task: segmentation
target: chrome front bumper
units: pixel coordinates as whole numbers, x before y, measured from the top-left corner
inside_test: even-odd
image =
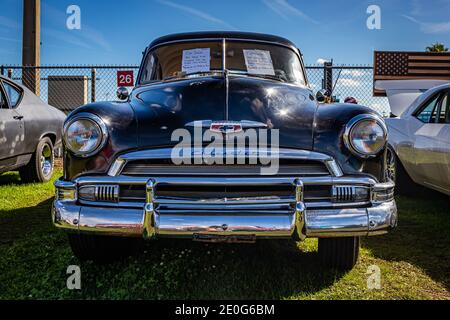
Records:
[[[392,191],[393,183],[377,183],[372,179],[364,177],[300,178],[280,178],[276,179],[266,178],[205,178],[185,180],[176,178],[153,178],[145,181],[147,200],[142,207],[130,207],[119,203],[109,206],[98,204],[92,205],[80,204],[77,200],[77,189],[80,185],[92,183],[142,183],[142,178],[118,177],[82,177],[73,182],[56,181],[57,196],[54,202],[52,215],[55,226],[72,232],[91,233],[120,236],[151,238],[168,237],[195,238],[199,236],[248,236],[256,238],[290,238],[364,236],[383,234],[397,225],[397,210]],[[259,184],[293,184],[295,193],[289,201],[279,199],[259,200],[240,199],[235,201],[184,201],[163,201],[154,195],[155,186],[161,183],[221,184],[225,185]],[[371,200],[363,205],[356,203],[341,204],[337,206],[321,207],[308,206],[303,199],[304,184],[324,183],[366,185],[371,191]]]

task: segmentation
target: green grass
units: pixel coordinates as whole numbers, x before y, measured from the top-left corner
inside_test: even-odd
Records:
[[[389,235],[363,239],[362,252],[357,268],[347,273],[334,272],[322,267],[317,258],[317,241],[312,239],[301,243],[286,241],[261,241],[254,245],[208,245],[184,241],[161,240],[156,242],[148,242],[142,254],[108,265],[97,265],[87,262],[79,262],[71,253],[65,234],[51,226],[50,208],[54,190],[52,182],[45,184],[22,184],[16,173],[8,173],[0,176],[0,299],[183,299],[188,298],[211,299],[439,299],[450,299],[450,203],[448,197],[436,197],[424,199],[398,198],[400,220],[398,229]],[[66,289],[66,268],[73,264],[81,266],[83,288],[77,292]],[[367,270],[370,265],[378,265],[381,270],[381,290],[368,290],[367,285]]]

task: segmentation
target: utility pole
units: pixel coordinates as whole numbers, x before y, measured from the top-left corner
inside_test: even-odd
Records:
[[[327,90],[330,95],[332,94],[333,88],[333,60],[324,63],[324,72],[323,85],[323,89]]]
[[[22,63],[23,67],[22,74],[22,83],[37,95],[40,96],[40,69],[38,68],[40,65],[40,0],[23,0],[23,31],[22,54]]]

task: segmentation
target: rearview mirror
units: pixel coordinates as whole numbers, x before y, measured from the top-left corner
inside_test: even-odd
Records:
[[[125,87],[119,87],[117,90],[117,96],[119,100],[127,100],[129,96],[129,92],[127,88]]]

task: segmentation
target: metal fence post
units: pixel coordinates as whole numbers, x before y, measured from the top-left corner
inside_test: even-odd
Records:
[[[96,70],[97,69],[93,68],[91,70],[91,102],[95,102],[96,100]]]
[[[7,77],[11,79],[12,79],[13,71],[12,69],[8,69],[7,73]]]
[[[332,94],[333,88],[333,63],[332,61],[330,62],[325,62],[324,65],[324,72],[323,85],[323,89],[327,90],[330,94]]]
[[[4,73],[4,70],[5,68],[3,64],[1,67],[0,65],[0,73],[3,77]]]

